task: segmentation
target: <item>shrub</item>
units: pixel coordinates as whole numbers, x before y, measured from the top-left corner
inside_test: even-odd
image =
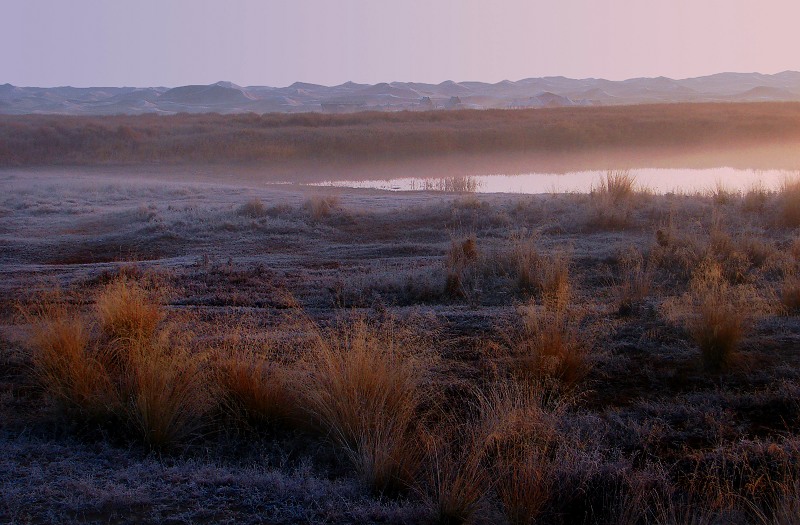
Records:
[[[304,401],[313,420],[346,454],[362,478],[378,492],[395,491],[409,486],[420,465],[421,449],[417,425],[427,369],[424,358],[426,348],[391,320],[373,325],[363,319],[357,319],[326,331],[318,331],[308,361],[309,373]]]

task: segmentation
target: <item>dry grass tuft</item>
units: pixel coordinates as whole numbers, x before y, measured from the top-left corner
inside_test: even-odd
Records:
[[[744,333],[746,320],[742,306],[724,278],[718,265],[710,265],[699,269],[692,282],[691,300],[694,306],[694,312],[687,322],[687,329],[701,351],[702,361],[707,370],[718,371],[724,369],[730,365]]]
[[[472,235],[462,239],[452,239],[450,248],[447,253],[445,263],[446,272],[445,293],[450,296],[455,297],[466,297],[469,295],[468,282],[470,275],[475,272],[479,256],[476,237]]]
[[[784,278],[781,286],[780,297],[781,304],[785,312],[794,314],[800,311],[800,279],[795,275],[789,275]]]
[[[325,331],[319,331],[307,362],[308,375],[304,401],[314,421],[344,451],[364,481],[378,492],[393,492],[410,486],[419,468],[422,458],[418,427],[420,406],[424,398],[426,367],[424,342],[392,320],[373,324],[363,319],[356,319]]]
[[[591,191],[593,210],[589,219],[589,226],[594,228],[618,230],[627,228],[631,225],[633,199],[637,193],[635,185],[637,180],[628,170],[622,171],[609,171],[600,181],[599,185]]]
[[[622,277],[618,292],[618,314],[623,315],[630,315],[637,310],[650,293],[654,271],[651,259],[646,262],[641,252],[632,247],[621,255],[619,261]]]
[[[590,367],[588,359],[588,344],[579,325],[581,319],[579,315],[564,305],[553,303],[546,303],[540,306],[531,301],[519,308],[520,326],[504,334],[511,360],[512,372],[525,379],[537,382],[555,380],[563,388],[572,388],[588,374]]]
[[[511,269],[516,275],[517,286],[522,290],[527,291],[533,291],[539,287],[538,269],[540,262],[540,256],[536,244],[536,237],[526,232],[517,232],[511,235],[512,250],[511,251]]]
[[[482,436],[487,457],[491,459],[494,487],[508,521],[513,524],[524,524],[535,523],[552,497],[556,478],[556,470],[562,441],[557,428],[559,414],[566,405],[549,406],[543,390],[535,384],[527,385],[502,384],[493,388],[480,402],[480,423],[476,433]]]
[[[599,197],[608,197],[613,204],[619,204],[632,198],[636,192],[635,186],[636,182],[636,177],[627,170],[620,170],[618,171],[608,171],[605,176],[601,179],[597,188],[593,190],[593,194]]]
[[[215,361],[214,381],[220,390],[220,402],[224,410],[236,420],[246,422],[252,425],[273,425],[287,420],[294,415],[297,403],[292,386],[291,375],[287,365],[278,361],[273,348],[258,348],[254,345],[245,341],[241,335],[237,334],[225,342]]]
[[[538,268],[540,283],[539,285],[543,304],[553,311],[562,311],[566,309],[571,300],[572,290],[570,276],[570,256],[565,252],[556,252],[550,256],[540,258]]]
[[[787,178],[782,183],[778,193],[779,201],[779,222],[783,225],[789,227],[796,227],[800,226],[800,177]]]
[[[266,216],[268,212],[267,208],[261,200],[257,198],[252,198],[243,204],[238,208],[237,213],[242,216],[252,218],[260,218]]]
[[[91,329],[78,313],[70,312],[66,305],[57,303],[41,303],[34,312],[25,313],[32,325],[29,343],[33,349],[32,362],[38,383],[60,404],[69,412],[90,420],[104,418],[118,406],[112,383],[105,366],[98,357],[91,338]]]
[[[458,524],[472,522],[480,513],[492,486],[491,474],[486,465],[485,437],[472,425],[456,425],[451,422],[452,433],[431,437],[427,452],[427,462],[429,474],[429,491],[421,493],[432,513],[436,523],[447,524]]]
[[[67,310],[64,304],[40,305],[34,318],[30,342],[34,350],[34,369],[45,390],[89,423],[108,424],[114,422],[121,423],[123,428],[152,448],[168,448],[184,440],[195,430],[208,408],[209,386],[199,359],[189,349],[189,333],[169,327],[155,330],[162,317],[160,309],[148,300],[148,295],[138,283],[123,276],[107,285],[99,295],[95,314],[102,329],[102,335],[93,330],[91,321]]]
[[[771,194],[762,181],[757,181],[750,186],[744,194],[742,198],[742,207],[744,211],[752,213],[760,213],[764,211]]]
[[[711,198],[712,202],[718,205],[726,205],[733,202],[739,198],[739,193],[729,187],[721,180],[716,180],[714,186],[710,189],[708,193]]]
[[[130,400],[128,404],[128,415],[133,426],[138,432],[143,442],[155,449],[168,448],[183,441],[201,426],[203,416],[209,409],[211,394],[205,372],[198,357],[192,354],[185,344],[167,330],[148,340],[138,340],[131,346],[128,358],[127,396]]]
[[[149,292],[138,282],[124,276],[111,282],[103,288],[97,297],[95,307],[101,330],[107,335],[113,338],[128,339],[144,339],[152,336],[163,317],[161,306],[154,300],[153,294]]]
[[[308,211],[313,221],[320,221],[331,216],[334,211],[339,207],[339,200],[338,196],[332,195],[327,196],[313,196],[304,202],[304,208]]]

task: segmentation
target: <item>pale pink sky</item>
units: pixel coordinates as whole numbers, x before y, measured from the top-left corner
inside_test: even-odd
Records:
[[[681,78],[726,71],[774,73],[785,70],[800,70],[800,3],[796,0],[559,0],[538,1],[432,0],[171,0],[0,0],[0,81],[20,85],[103,85],[168,86],[229,80],[239,84],[284,86],[298,80],[333,85],[349,80],[372,83],[395,80],[429,82],[475,80],[490,81],[554,75],[616,79],[658,75]]]

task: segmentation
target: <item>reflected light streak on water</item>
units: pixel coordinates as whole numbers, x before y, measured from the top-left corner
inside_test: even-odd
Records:
[[[457,177],[429,178],[415,178],[411,177],[379,180],[335,180],[312,184],[316,186],[367,188],[395,191],[436,191],[533,194],[575,192],[590,192],[606,174],[606,171],[581,171],[561,174],[545,173],[533,173],[514,175],[495,174]],[[769,190],[777,189],[786,178],[800,177],[800,172],[780,170],[746,170],[721,167],[710,169],[638,169],[629,171],[636,179],[637,186],[659,193],[686,193],[707,192],[720,186],[730,191],[745,191],[758,184]]]

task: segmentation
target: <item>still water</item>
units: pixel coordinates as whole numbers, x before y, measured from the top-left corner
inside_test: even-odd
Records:
[[[595,188],[608,171],[591,170],[563,173],[531,173],[514,175],[496,174],[426,178],[405,177],[399,178],[366,180],[334,180],[314,183],[310,185],[353,188],[368,188],[393,191],[429,191],[536,194],[543,193],[588,192]],[[755,170],[720,167],[707,169],[673,169],[651,168],[630,170],[629,173],[635,177],[637,186],[658,193],[688,193],[707,192],[722,188],[728,191],[745,191],[758,185],[768,190],[777,189],[785,180],[800,177],[800,172],[796,170]]]

